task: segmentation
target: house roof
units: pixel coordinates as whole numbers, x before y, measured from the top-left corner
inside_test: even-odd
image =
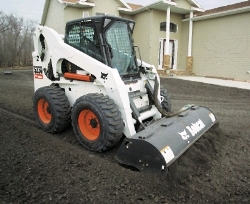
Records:
[[[67,3],[65,4],[81,7],[92,7],[96,5],[92,2],[87,0],[57,0],[61,3]]]
[[[140,5],[131,3],[127,3],[131,8],[132,10],[136,10],[141,8],[144,6]]]
[[[190,4],[190,5],[198,8],[202,8],[203,7],[199,4],[198,3],[196,0],[187,0]],[[174,2],[176,1],[174,0],[169,0]]]
[[[195,13],[195,18],[194,16],[193,21],[196,21],[209,19],[226,16],[243,13],[248,12],[250,12],[250,0],[247,1],[238,3],[230,5],[220,7],[205,11],[204,13]],[[187,18],[182,21],[187,21],[191,19]]]
[[[151,9],[166,11],[169,6],[171,7],[171,11],[175,13],[184,14],[189,14],[190,12],[190,10],[199,11],[203,12],[204,11],[202,7],[194,0],[185,0],[190,4],[190,8],[188,9],[178,5],[178,2],[174,0],[155,0],[154,2],[150,4],[145,6],[129,3],[127,4],[130,6],[132,10],[128,11],[129,10],[121,10],[120,12],[127,14],[134,15],[148,10]]]
[[[205,11],[204,13],[197,13],[197,16],[202,16],[216,13],[223,12],[227,11],[232,10],[243,8],[250,6],[250,1],[245,1],[247,2],[242,2],[230,5],[220,7]]]
[[[63,2],[67,2],[76,3],[80,0],[63,0]]]
[[[198,4],[196,0],[185,0],[190,4],[191,8],[190,9],[179,7],[175,0],[155,0],[153,3],[146,6],[130,3],[125,3],[124,0],[115,0],[118,1],[121,5],[118,9],[119,12],[131,15],[134,15],[145,11],[149,9],[152,9],[166,11],[169,6],[171,7],[171,11],[175,13],[183,14],[187,14],[191,11],[189,10],[200,11],[204,11],[200,5]],[[66,4],[70,6],[78,7],[83,8],[90,8],[95,6],[94,2],[90,0],[57,0],[58,2]],[[41,24],[45,24],[46,19],[50,3],[53,0],[45,0],[45,3],[42,17]]]
[[[131,9],[131,7],[126,3],[122,0],[116,0],[118,1],[124,5],[127,9]]]
[[[80,3],[78,4],[86,2],[87,3],[93,3],[93,2],[86,0],[57,0],[61,3]],[[125,2],[122,0],[116,0],[119,2],[125,7],[128,9],[131,9],[129,5]]]
[[[202,9],[202,6],[195,0],[187,0],[190,4],[194,6]]]
[[[88,0],[56,0],[60,3],[66,3],[66,4],[78,7],[94,7],[95,5],[94,3]],[[53,1],[51,0],[45,0],[44,9],[43,8],[43,13],[41,21],[41,24],[44,24],[46,20],[48,9],[49,9],[50,1]],[[122,0],[115,0],[119,2],[120,2],[122,7],[118,10],[122,9],[120,10],[132,11],[131,7],[126,3]]]
[[[131,8],[134,12],[135,10],[143,8],[144,6],[137,4],[131,3],[127,3]],[[199,8],[203,9],[202,8],[199,4],[198,4],[196,0],[186,0],[191,4],[189,5]],[[175,3],[175,0],[168,0],[164,1],[164,0],[161,2],[168,3],[166,2],[171,2],[171,1]],[[149,5],[153,5],[157,3],[159,3],[155,0],[156,1],[152,4],[145,6],[146,7],[151,6]],[[158,0],[160,1],[162,0]]]

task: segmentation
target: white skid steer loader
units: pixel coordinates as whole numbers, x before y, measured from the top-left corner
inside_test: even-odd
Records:
[[[33,99],[35,117],[39,125],[44,131],[52,133],[60,132],[72,124],[75,135],[83,146],[90,150],[100,152],[108,150],[117,144],[124,134],[125,137],[115,158],[122,164],[132,166],[141,171],[160,172],[167,172],[167,167],[172,163],[209,129],[216,123],[216,118],[209,109],[195,105],[187,105],[175,113],[171,113],[171,101],[167,90],[160,86],[160,79],[154,66],[148,64],[136,58],[132,35],[135,23],[131,20],[108,16],[95,16],[71,21],[66,24],[65,35],[60,35],[52,29],[45,26],[38,26],[34,34],[34,45],[35,49],[33,53],[34,85],[35,91]]]

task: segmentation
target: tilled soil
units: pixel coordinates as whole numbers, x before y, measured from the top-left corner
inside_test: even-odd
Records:
[[[196,104],[209,107],[220,121],[174,163],[170,166],[168,174],[151,174],[134,171],[119,165],[114,158],[118,146],[107,152],[98,154],[89,151],[80,146],[71,127],[59,134],[52,135],[44,132],[36,125],[32,109],[33,83],[33,76],[31,70],[20,71],[12,71],[12,75],[4,75],[4,71],[0,71],[0,153],[1,157],[0,164],[0,203],[250,203],[250,165],[249,161],[250,155],[250,97],[249,90],[237,89],[175,79],[174,78],[162,79],[161,82],[171,95],[174,111],[186,104]]]

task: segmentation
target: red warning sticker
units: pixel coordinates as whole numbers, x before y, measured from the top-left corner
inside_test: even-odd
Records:
[[[35,74],[35,78],[38,79],[43,79],[43,74]]]

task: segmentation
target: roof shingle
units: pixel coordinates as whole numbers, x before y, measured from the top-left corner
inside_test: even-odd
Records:
[[[139,9],[143,7],[142,5],[135,4],[131,3],[127,3],[132,9],[133,11]]]
[[[206,11],[202,13],[201,12],[197,13],[197,16],[202,16],[211,14],[218,13],[231,10],[238,9],[250,6],[250,1],[245,1],[247,2],[242,2],[234,4],[221,7],[216,8],[209,10]]]

